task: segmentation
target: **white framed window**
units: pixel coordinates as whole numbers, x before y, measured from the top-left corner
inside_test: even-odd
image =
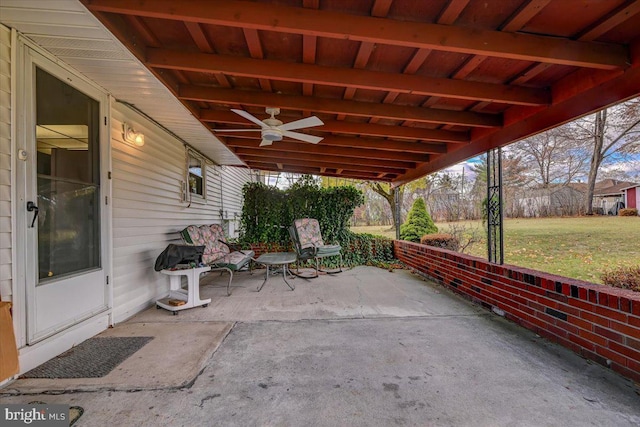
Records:
[[[203,157],[196,153],[188,149],[187,154],[187,178],[188,190],[191,196],[196,196],[205,199],[206,197],[206,163]]]

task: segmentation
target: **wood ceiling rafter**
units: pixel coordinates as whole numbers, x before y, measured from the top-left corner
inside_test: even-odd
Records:
[[[205,34],[200,24],[193,22],[185,22],[185,25],[189,33],[196,44],[199,50],[204,53],[216,53],[211,42]],[[214,73],[214,76],[220,85],[228,88],[232,87],[231,84],[223,73]]]
[[[306,64],[315,64],[316,60],[317,38],[316,36],[308,35],[303,35],[302,58],[302,62]],[[303,7],[311,9],[319,9],[319,0],[303,0]],[[313,96],[313,84],[309,83],[303,83],[303,89],[302,91],[304,96]],[[303,111],[304,116],[308,116],[313,113],[310,111]]]
[[[358,172],[382,173],[388,174],[401,175],[407,172],[408,168],[395,168],[376,166],[363,165],[359,163],[344,163],[332,162],[331,167]],[[285,164],[291,166],[308,166],[320,168],[325,166],[328,163],[318,160],[301,160],[293,158],[289,158],[285,159],[281,158],[272,159],[260,156],[252,155],[245,155],[243,158],[245,162],[258,163],[273,163],[275,162]]]
[[[462,12],[467,6],[470,0],[450,0],[441,12],[436,22],[439,24],[448,25],[452,25],[457,19]]]
[[[200,53],[193,53],[167,49],[149,48],[146,55],[146,66],[184,71],[220,73],[261,79],[267,81],[271,79],[304,83],[320,84],[351,88],[356,88],[452,98],[470,100],[487,101],[518,105],[545,105],[550,103],[550,95],[547,90],[468,81],[435,78],[413,75],[399,74],[335,67],[331,67],[271,60],[265,60]]]
[[[551,0],[531,0],[526,3],[518,10],[501,26],[501,30],[507,32],[515,32],[519,30],[545,7]],[[461,79],[465,78],[481,65],[489,57],[485,55],[474,55],[464,64],[449,77],[455,79]],[[512,79],[507,83],[516,85],[525,83],[552,65],[548,63],[538,63],[529,68],[530,71],[515,79]],[[487,105],[485,101],[480,101],[469,107],[469,111],[482,111]],[[451,125],[444,125],[442,129],[449,129]]]
[[[326,164],[347,163],[357,165],[368,166],[387,167],[399,169],[415,169],[416,163],[412,161],[405,161],[385,159],[363,158],[357,158],[344,156],[293,151],[285,151],[273,146],[258,147],[259,149],[243,147],[237,147],[233,149],[235,153],[242,156],[256,156],[268,158],[275,160],[281,159],[284,160],[293,159],[301,161],[322,161]]]
[[[314,98],[257,91],[244,91],[214,88],[190,85],[182,85],[179,90],[178,99],[197,101],[202,101],[214,103],[237,103],[263,107],[278,105],[282,108],[308,110],[331,114],[339,112],[353,116],[368,117],[377,116],[383,118],[395,120],[402,120],[409,119],[413,121],[427,123],[444,123],[464,126],[487,127],[497,127],[502,125],[502,116],[498,115],[437,109],[426,109],[415,107],[387,104],[382,104],[323,98]]]
[[[282,169],[278,168],[276,164],[265,163],[247,162],[247,166],[254,169],[269,171],[282,172],[286,166],[286,171],[291,173],[323,175],[330,177],[344,178],[362,180],[377,180],[391,182],[398,175],[385,175],[383,179],[378,178],[379,174],[374,173],[358,172],[327,167],[325,168],[318,167],[314,168],[310,167],[291,166],[281,163]],[[324,172],[320,171],[324,168]]]
[[[375,48],[375,43],[362,41],[361,43],[353,65],[353,69],[365,69],[371,55]],[[376,0],[372,8],[371,13],[372,17],[378,17],[383,18],[387,16],[393,0]],[[353,98],[358,87],[351,86],[347,86],[343,95],[343,99],[349,100]],[[344,120],[346,116],[343,114],[339,114],[336,120]]]
[[[502,31],[509,32],[515,32],[520,30],[548,4],[549,4],[551,0],[531,0],[526,3],[509,18],[500,28]]]
[[[385,151],[409,153],[422,154],[442,154],[447,152],[447,144],[437,143],[410,142],[404,141],[395,141],[387,139],[359,138],[332,136],[327,136],[323,139],[321,147],[325,148],[334,147],[344,147],[364,149],[372,149]],[[241,136],[237,134],[230,136],[226,138],[236,138],[254,140],[261,140],[260,136],[253,133],[248,133]],[[286,138],[282,141],[292,141]]]
[[[323,126],[313,129],[314,132],[319,133],[329,132],[334,133],[359,135],[379,137],[388,137],[394,139],[403,139],[418,140],[438,142],[467,143],[470,141],[468,132],[459,132],[411,127],[394,126],[333,120],[325,120]],[[253,125],[238,115],[230,111],[212,110],[201,110],[199,117],[201,121],[210,122],[232,124],[235,128],[238,125]],[[291,116],[280,114],[280,119],[284,121],[289,120],[295,120],[301,118],[296,116]]]
[[[468,4],[470,0],[450,0],[441,12],[436,22],[437,24],[446,25],[452,25],[457,19],[464,9]],[[428,57],[433,50],[420,49],[412,60],[413,63],[418,53],[422,52],[423,57],[420,62],[416,61],[412,68],[407,67],[404,72],[407,73],[414,74],[417,70]],[[439,100],[439,96],[431,96],[421,105],[424,107],[429,107],[436,104]],[[385,100],[389,99],[389,102],[393,102],[399,94],[398,92],[390,92]],[[410,125],[411,121],[405,121],[402,125]],[[408,65],[412,65],[411,61]]]
[[[417,49],[409,62],[405,67],[402,74],[415,74],[417,70],[421,67],[431,53],[431,49]],[[383,103],[393,103],[400,94],[400,92],[392,91],[388,92],[383,101]],[[374,117],[370,119],[370,123],[377,123],[379,120],[379,118]],[[408,124],[407,122],[402,124]]]
[[[629,17],[634,16],[640,13],[640,2],[634,1],[624,4],[623,4],[603,18],[577,36],[576,39],[582,41],[593,41],[607,32],[616,26],[626,21]]]
[[[259,60],[264,58],[264,55],[257,29],[251,29],[243,28],[243,31],[245,38],[251,57]],[[258,78],[259,83],[263,91],[271,92],[272,90],[270,79],[263,76]]]
[[[333,146],[328,146],[308,144],[300,142],[292,142],[289,140],[278,141],[278,148],[284,151],[290,151],[294,152],[332,155],[365,159],[390,160],[394,160],[419,163],[430,161],[430,154],[418,154],[406,152],[380,150],[373,147],[362,148]],[[234,148],[251,148],[256,149],[256,140],[251,139],[233,138],[229,137],[227,140],[227,146]]]
[[[581,67],[613,70],[627,67],[629,58],[627,48],[616,44],[583,42],[566,39],[528,34],[472,29],[447,25],[388,20],[380,18],[351,15],[337,12],[316,10],[271,4],[231,0],[209,0],[205,9],[201,3],[183,3],[176,9],[174,0],[156,0],[152,2],[133,2],[126,0],[87,0],[89,9],[98,12],[118,13],[163,19],[290,33],[386,44],[397,46],[433,49],[466,54],[480,54],[508,59],[543,62]]]

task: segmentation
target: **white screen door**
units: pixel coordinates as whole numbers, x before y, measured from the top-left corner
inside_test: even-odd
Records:
[[[104,199],[101,189],[101,141],[106,134],[103,118],[107,102],[104,94],[32,50],[28,49],[25,58],[26,83],[25,144],[28,155],[25,170],[25,183],[26,247],[27,339],[30,344],[52,335],[107,309],[106,286],[104,263],[105,250]]]

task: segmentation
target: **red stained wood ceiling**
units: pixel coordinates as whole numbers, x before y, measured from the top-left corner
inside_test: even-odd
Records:
[[[173,93],[209,129],[242,128],[253,129],[257,127],[229,109],[240,108],[264,120],[266,107],[280,107],[279,119],[285,123],[312,115],[320,117],[325,125],[300,131],[325,138],[317,145],[287,139],[262,148],[258,132],[215,133],[248,167],[391,182],[402,184],[491,149],[508,144],[640,93],[640,0],[372,0],[368,1],[320,0],[250,1],[220,0],[81,0]]]

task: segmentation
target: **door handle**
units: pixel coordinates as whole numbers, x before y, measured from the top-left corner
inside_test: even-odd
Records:
[[[39,212],[39,210],[35,203],[31,201],[28,201],[27,204],[27,211],[32,212],[33,210],[34,214],[33,219],[30,228],[33,228],[36,220],[38,216]]]

